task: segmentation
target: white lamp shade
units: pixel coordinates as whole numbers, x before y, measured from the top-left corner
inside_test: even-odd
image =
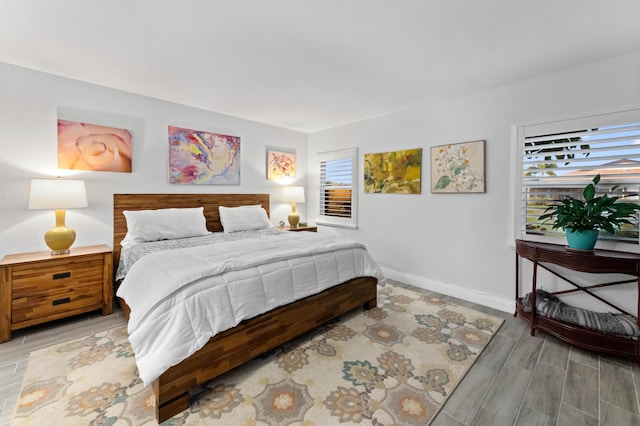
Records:
[[[31,184],[28,209],[57,209],[84,208],[88,206],[85,184],[84,180],[43,179],[32,179]]]
[[[284,187],[282,191],[282,197],[281,201],[287,202],[304,203],[305,201],[304,187],[300,186],[291,186],[287,187]]]

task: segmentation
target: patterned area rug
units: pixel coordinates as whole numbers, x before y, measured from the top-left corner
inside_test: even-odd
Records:
[[[343,317],[242,366],[195,390],[195,400],[190,409],[167,421],[163,425],[324,425],[348,423],[370,425],[424,425],[430,422],[502,323],[501,319],[396,286],[379,287],[378,307],[369,311],[357,311]],[[142,387],[124,326],[32,353],[29,359],[21,393],[13,418],[13,425],[63,424],[69,425],[155,425],[152,389]]]

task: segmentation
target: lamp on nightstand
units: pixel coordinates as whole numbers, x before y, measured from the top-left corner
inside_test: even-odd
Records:
[[[292,229],[293,228],[297,228],[300,219],[299,215],[296,211],[296,203],[305,203],[304,187],[300,186],[290,186],[283,188],[281,201],[287,202],[291,202],[292,210],[288,217],[288,221]]]
[[[46,232],[44,238],[47,245],[50,249],[52,255],[66,254],[70,252],[69,249],[75,240],[76,234],[74,230],[66,227],[65,222],[66,209],[71,208],[83,208],[88,207],[85,184],[83,180],[64,180],[59,178],[57,179],[32,179],[30,188],[29,209],[55,209],[56,226],[52,229]]]

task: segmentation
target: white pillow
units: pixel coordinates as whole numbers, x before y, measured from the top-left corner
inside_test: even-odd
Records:
[[[248,230],[255,230],[273,227],[264,208],[260,205],[252,205],[250,206],[229,207],[219,206],[219,211],[220,221],[223,227],[224,233],[229,233]]]
[[[120,245],[124,246],[143,242],[201,236],[211,233],[206,229],[206,220],[203,207],[196,208],[175,208],[152,210],[123,211],[127,224],[127,233]]]

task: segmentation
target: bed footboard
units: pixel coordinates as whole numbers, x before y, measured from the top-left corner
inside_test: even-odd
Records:
[[[375,278],[366,277],[354,279],[320,293],[281,307],[251,319],[244,321],[237,326],[213,337],[204,347],[182,362],[163,373],[153,384],[157,407],[156,417],[160,423],[189,408],[189,389],[206,382],[252,359],[341,315],[361,306],[368,310],[377,306],[377,282]]]

